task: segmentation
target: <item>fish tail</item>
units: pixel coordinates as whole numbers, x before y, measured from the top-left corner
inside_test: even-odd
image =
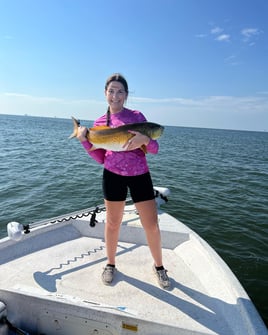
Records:
[[[73,116],[72,118],[74,126],[74,128],[73,132],[69,137],[69,139],[76,137],[77,137],[79,124],[78,120],[76,120]]]

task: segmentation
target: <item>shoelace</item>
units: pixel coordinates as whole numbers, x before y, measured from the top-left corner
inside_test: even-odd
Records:
[[[159,278],[163,281],[168,281],[167,271],[165,270],[159,270],[157,271],[159,275]]]

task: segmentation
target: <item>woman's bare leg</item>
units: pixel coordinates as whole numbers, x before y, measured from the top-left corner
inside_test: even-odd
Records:
[[[106,249],[107,259],[107,264],[111,264],[115,265],[115,258],[117,247],[120,228],[123,216],[123,212],[125,204],[125,201],[109,201],[105,200],[106,213],[105,236]]]
[[[158,221],[157,208],[155,200],[151,200],[135,203],[135,205],[140,217],[140,219],[145,231],[147,240],[152,256],[154,260],[155,266],[159,267],[163,265],[162,262],[162,257],[161,236]]]

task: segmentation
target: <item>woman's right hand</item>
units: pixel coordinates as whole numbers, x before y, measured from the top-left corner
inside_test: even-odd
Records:
[[[81,143],[82,142],[87,141],[87,137],[86,137],[88,130],[86,127],[82,126],[80,126],[79,128],[78,126],[77,137]]]

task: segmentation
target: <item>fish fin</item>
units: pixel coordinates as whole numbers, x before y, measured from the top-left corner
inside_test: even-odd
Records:
[[[111,129],[111,127],[107,126],[97,126],[90,128],[90,131],[94,131],[103,130]]]
[[[72,118],[74,126],[74,128],[73,132],[69,137],[69,139],[76,137],[77,137],[79,123],[73,116]]]
[[[143,145],[139,148],[146,154],[147,153],[147,149],[145,145]]]

